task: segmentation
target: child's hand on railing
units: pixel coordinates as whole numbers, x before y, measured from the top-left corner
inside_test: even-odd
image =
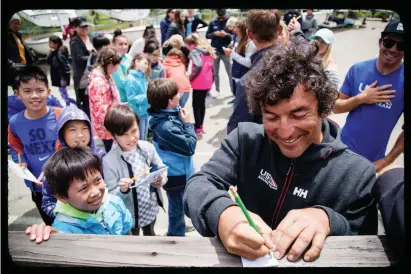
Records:
[[[35,224],[33,226],[29,226],[26,230],[26,235],[30,235],[30,240],[33,241],[35,240],[37,244],[39,244],[43,241],[47,241],[50,237],[51,233],[56,233],[57,231],[56,229],[50,226],[46,226],[45,223],[43,223],[39,225]]]

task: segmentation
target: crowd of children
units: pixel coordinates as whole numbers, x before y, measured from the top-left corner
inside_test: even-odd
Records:
[[[193,155],[196,147],[197,135],[201,134],[205,111],[205,97],[213,82],[213,50],[206,40],[200,39],[194,32],[184,39],[179,35],[173,35],[163,46],[156,40],[154,27],[149,26],[145,30],[143,51],[128,53],[128,39],[117,29],[111,41],[106,36],[97,35],[92,38],[93,50],[87,58],[87,64],[78,86],[84,94],[84,102],[79,104],[68,96],[67,91],[71,76],[68,52],[59,36],[51,36],[49,40],[50,52],[47,58],[51,76],[51,86],[58,87],[65,104],[64,108],[51,93],[46,73],[39,66],[27,65],[21,69],[13,84],[14,95],[9,97],[9,127],[8,131],[10,151],[13,160],[29,170],[38,178],[37,182],[26,181],[26,185],[31,189],[33,199],[45,224],[66,233],[119,234],[139,235],[140,227],[144,235],[155,236],[154,228],[159,206],[164,209],[161,188],[167,192],[169,225],[167,235],[174,236],[184,236],[186,231],[182,198],[187,180],[194,172]],[[140,184],[132,178],[147,171],[154,172],[167,166],[167,170],[155,182]],[[190,123],[190,114],[184,107],[192,91],[195,124]],[[104,143],[104,150],[96,146],[95,136]],[[150,130],[152,134],[152,142],[146,142]],[[187,71],[190,60],[192,64],[190,75]]]

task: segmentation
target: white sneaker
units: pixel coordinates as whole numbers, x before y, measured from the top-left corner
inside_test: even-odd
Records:
[[[219,98],[220,94],[220,92],[213,91],[212,93],[210,90],[210,92],[212,96],[212,98]]]

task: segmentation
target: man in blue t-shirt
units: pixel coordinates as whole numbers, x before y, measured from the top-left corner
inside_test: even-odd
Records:
[[[403,24],[399,21],[392,21],[386,27],[379,40],[379,56],[373,59],[354,64],[348,72],[341,88],[339,96],[333,108],[334,113],[349,112],[346,123],[341,132],[341,139],[351,150],[363,156],[375,164],[377,172],[390,164],[403,152],[404,144],[404,132],[401,133],[392,150],[385,156],[386,148],[392,131],[404,109],[404,65],[402,60],[404,56],[404,37]]]

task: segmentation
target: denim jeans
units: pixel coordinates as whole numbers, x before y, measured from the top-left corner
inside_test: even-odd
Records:
[[[189,98],[190,92],[181,92],[180,95],[179,105],[180,105],[183,109],[185,105]]]
[[[184,188],[176,191],[167,191],[168,203],[168,222],[169,220],[168,229],[168,236],[185,236],[186,229],[184,215],[183,202]]]
[[[147,140],[148,130],[148,125],[149,127],[148,120],[149,116],[148,115],[144,115],[142,116],[138,116],[139,118],[139,129],[140,135],[139,139],[142,140],[146,141]]]

